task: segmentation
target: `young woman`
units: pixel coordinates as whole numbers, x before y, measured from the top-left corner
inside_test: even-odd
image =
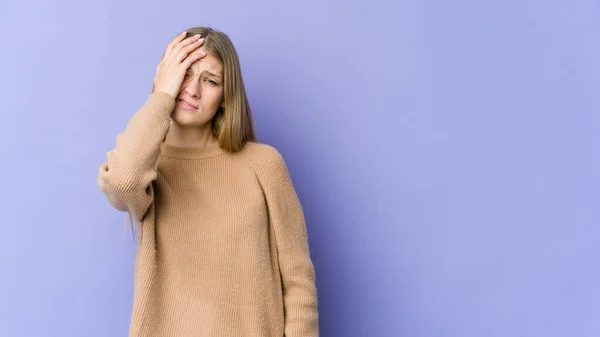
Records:
[[[99,169],[98,186],[115,208],[129,213],[139,233],[134,276],[134,296],[129,336],[150,336],[181,337],[196,336],[276,337],[318,336],[318,317],[314,267],[310,257],[304,215],[283,158],[274,147],[256,141],[237,54],[229,38],[221,32],[205,27],[197,27],[182,33],[169,43],[156,71],[152,91],[145,103],[132,117],[125,130],[116,137],[116,147],[107,154],[107,160]]]

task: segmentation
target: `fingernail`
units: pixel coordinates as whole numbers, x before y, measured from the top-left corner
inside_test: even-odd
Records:
[[[197,34],[194,36],[198,37],[201,37],[201,34]]]

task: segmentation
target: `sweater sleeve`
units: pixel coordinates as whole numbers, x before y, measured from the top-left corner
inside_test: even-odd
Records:
[[[159,91],[150,94],[144,104],[133,116],[128,123],[125,130],[116,136],[116,147],[107,153],[107,160],[99,168],[97,183],[99,187],[113,207],[119,210],[128,212],[136,219],[141,222],[154,197],[152,182],[157,176],[157,164],[160,145],[164,140],[168,131],[170,123],[170,114],[175,105],[175,98],[167,93]]]
[[[285,315],[285,337],[317,337],[319,333],[318,328],[318,308],[314,266],[311,260],[308,242],[306,225],[302,207],[294,187],[285,162],[280,153],[273,148],[271,158],[263,177],[271,225],[274,231],[282,280]]]

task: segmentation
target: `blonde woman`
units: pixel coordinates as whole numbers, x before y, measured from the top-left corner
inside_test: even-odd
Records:
[[[107,160],[99,169],[97,184],[114,208],[128,212],[139,234],[134,275],[134,295],[129,336],[196,336],[277,337],[318,336],[318,317],[314,267],[310,255],[303,211],[282,156],[274,147],[257,142],[254,134],[251,112],[246,96],[237,54],[229,38],[221,32],[205,27],[197,27],[182,33],[169,43],[157,68],[152,91],[143,105],[132,117],[124,131],[116,136],[116,147],[107,153]]]

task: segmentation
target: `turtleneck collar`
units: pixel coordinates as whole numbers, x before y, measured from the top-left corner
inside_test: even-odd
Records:
[[[160,156],[167,157],[185,159],[200,159],[211,158],[223,154],[227,152],[226,150],[221,148],[217,145],[213,145],[200,148],[196,148],[182,147],[171,145],[163,142],[160,146],[161,154],[160,152]]]

